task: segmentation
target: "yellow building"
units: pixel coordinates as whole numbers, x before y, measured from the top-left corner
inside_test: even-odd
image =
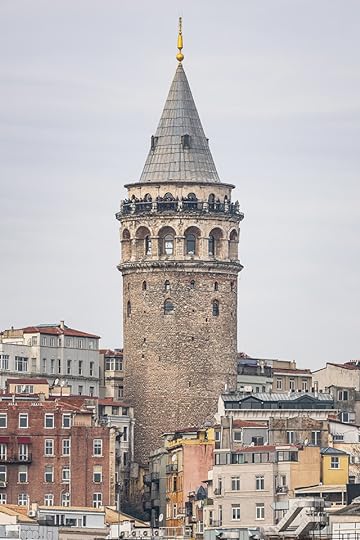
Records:
[[[341,450],[330,447],[321,448],[321,455],[322,459],[321,466],[321,480],[323,485],[344,485],[348,483],[349,479],[349,454]]]

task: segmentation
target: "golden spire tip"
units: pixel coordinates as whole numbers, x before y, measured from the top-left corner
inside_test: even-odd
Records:
[[[180,62],[182,62],[184,58],[184,56],[182,53],[183,44],[182,29],[182,17],[179,17],[179,27],[178,34],[177,47],[179,51],[176,56],[177,60]]]

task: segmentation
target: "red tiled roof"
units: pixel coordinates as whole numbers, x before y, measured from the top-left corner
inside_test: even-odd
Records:
[[[110,349],[99,349],[99,353],[102,354],[104,354],[106,356],[123,356],[123,349],[115,351]]]
[[[42,326],[38,327],[34,326],[30,326],[20,329],[24,334],[31,333],[36,333],[54,335],[62,335],[74,337],[89,337],[91,338],[100,339],[100,337],[96,335],[69,328],[65,326],[62,328],[59,326]]]
[[[11,384],[44,384],[48,385],[49,384],[47,379],[43,378],[8,378],[6,382],[8,385]]]

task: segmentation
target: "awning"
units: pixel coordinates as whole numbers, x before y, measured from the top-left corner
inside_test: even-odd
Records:
[[[31,442],[31,438],[29,437],[17,437],[17,442],[21,444],[30,444]]]
[[[10,441],[10,437],[6,436],[0,436],[0,443],[9,443]]]

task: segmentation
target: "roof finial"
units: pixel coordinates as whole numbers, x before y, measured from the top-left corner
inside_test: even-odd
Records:
[[[179,28],[178,37],[177,46],[179,50],[178,55],[177,53],[176,57],[179,62],[182,62],[184,58],[184,56],[182,53],[183,44],[182,31],[182,17],[179,17]]]

